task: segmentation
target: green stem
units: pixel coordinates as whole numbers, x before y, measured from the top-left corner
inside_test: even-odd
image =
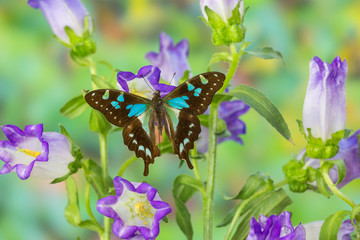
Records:
[[[236,46],[233,42],[231,45],[230,43],[230,50],[232,55],[232,59],[226,78],[222,87],[218,92],[219,93],[223,93],[228,86],[230,81],[233,77],[236,71],[238,64],[243,53],[243,51],[237,52]]]
[[[225,240],[231,239],[230,238],[232,233],[239,218],[240,217],[243,210],[247,205],[249,203],[261,195],[268,192],[281,187],[286,184],[288,183],[287,179],[285,179],[272,186],[269,186],[264,189],[257,192],[249,198],[245,200],[239,205],[233,218],[231,222],[228,230],[224,239]]]
[[[109,189],[108,182],[108,176],[109,178],[108,171],[108,162],[107,143],[107,135],[102,133],[99,133],[100,150],[100,154],[102,173],[102,178],[105,189],[105,192],[108,192],[108,187]],[[111,234],[111,219],[107,217],[104,217],[104,235],[103,240],[110,240]]]
[[[133,156],[124,162],[119,170],[119,171],[117,175],[118,176],[120,176],[121,177],[128,166],[136,160],[137,160],[137,158],[135,155]]]
[[[212,235],[214,214],[214,197],[215,181],[216,159],[216,147],[217,145],[216,128],[218,116],[218,105],[214,103],[210,105],[209,129],[209,146],[208,155],[209,153],[208,162],[208,168],[207,179],[206,194],[204,200],[204,227],[203,231],[204,231],[203,239],[210,240],[212,239]]]
[[[90,198],[90,194],[91,186],[89,182],[86,182],[85,191],[85,205],[87,212],[89,216],[93,221],[93,222],[97,224],[98,228],[101,229],[101,232],[99,232],[99,235],[102,235],[104,231],[100,224],[99,224],[97,220],[94,216],[91,209]]]
[[[344,201],[353,208],[357,205],[347,196],[340,191],[332,181],[329,175],[327,170],[321,168],[321,172],[324,179],[327,185],[334,194]],[[322,166],[324,162],[324,160],[320,160],[320,166]]]

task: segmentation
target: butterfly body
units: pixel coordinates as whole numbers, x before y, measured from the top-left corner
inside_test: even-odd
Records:
[[[111,89],[102,89],[91,91],[85,95],[85,99],[91,107],[102,112],[108,121],[113,124],[120,127],[124,127],[123,132],[124,143],[128,146],[129,150],[134,151],[137,157],[141,157],[144,161],[145,166],[144,175],[148,175],[148,165],[154,162],[154,158],[160,156],[160,151],[156,144],[156,140],[155,127],[161,136],[163,129],[173,146],[174,154],[178,155],[180,159],[186,160],[188,166],[191,170],[193,167],[189,158],[189,152],[194,146],[194,142],[197,140],[201,130],[198,115],[203,113],[211,102],[214,95],[222,86],[225,79],[225,75],[219,72],[209,72],[193,77],[176,88],[166,96],[161,97],[159,90],[155,92],[151,100],[143,97],[119,90]]]

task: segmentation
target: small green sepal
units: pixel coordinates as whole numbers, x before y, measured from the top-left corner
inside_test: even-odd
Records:
[[[232,10],[232,16],[224,22],[224,21],[216,12],[205,6],[205,11],[208,18],[208,22],[204,19],[206,18],[202,18],[208,26],[209,25],[213,30],[212,41],[214,45],[228,45],[234,43],[242,42],[245,36],[246,28],[242,23],[242,18],[239,9],[239,4]]]
[[[289,187],[290,190],[294,192],[303,192],[307,190],[308,186],[308,181],[310,181],[310,171],[311,167],[305,168],[304,170],[304,163],[300,161],[293,159],[283,166],[283,172],[285,176],[288,181]]]
[[[343,130],[336,132],[331,135],[331,139],[329,139],[324,143],[321,138],[314,138],[311,133],[311,129],[309,127],[308,130],[307,142],[308,141],[306,148],[307,155],[311,158],[318,159],[327,159],[331,158],[335,156],[339,150],[339,146],[338,145],[339,141],[343,138],[345,131]]]

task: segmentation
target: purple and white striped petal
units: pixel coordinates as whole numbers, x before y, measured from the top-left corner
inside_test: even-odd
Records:
[[[23,131],[15,125],[6,125],[1,127],[8,140],[4,140],[0,141],[0,159],[5,162],[0,171],[0,175],[16,171],[16,172],[20,179],[24,180],[30,177],[30,175],[39,178],[52,179],[60,177],[68,173],[68,164],[74,160],[74,159],[70,151],[71,148],[70,143],[64,135],[54,132],[43,132],[43,127],[42,123],[37,125],[27,125]]]
[[[242,15],[243,13],[243,0],[200,0],[200,7],[202,12],[205,19],[208,20],[207,14],[206,14],[205,10],[205,6],[206,6],[210,9],[218,14],[226,24],[228,20],[232,15],[232,12],[239,2],[240,2],[239,10]]]
[[[160,42],[160,46],[159,53],[154,52],[150,52],[146,54],[146,58],[150,61],[152,65],[158,67],[161,71],[161,78],[170,83],[173,77],[175,80],[174,84],[178,85],[179,81],[183,76],[186,70],[190,71],[190,67],[188,62],[189,46],[188,40],[184,39],[174,46],[173,41],[170,36],[163,32],[159,34]]]
[[[65,43],[70,44],[70,40],[64,29],[66,26],[72,29],[78,37],[81,37],[86,30],[84,23],[85,17],[89,15],[88,11],[86,9],[80,0],[29,0],[28,3],[31,7],[36,8],[41,10],[46,18],[54,34]],[[93,28],[91,19],[89,16],[89,30],[91,34]]]
[[[141,68],[136,75],[131,72],[120,71],[117,75],[118,84],[117,85],[118,89],[138,95],[145,97],[151,98],[154,91],[160,91],[162,97],[164,96],[176,88],[175,86],[159,83],[160,77],[160,68],[150,65]],[[150,84],[153,89],[150,88],[149,84]]]
[[[336,57],[331,64],[324,62],[319,58],[315,56],[310,62],[310,74],[303,110],[303,124],[306,134],[309,127],[314,138],[321,138],[324,142],[328,139],[330,139],[332,134],[336,132],[344,129],[346,117],[346,107],[345,84],[347,72],[348,69],[346,60],[341,61],[340,57]]]
[[[113,229],[113,233],[117,236],[124,239],[140,239],[140,235],[144,239],[155,239],[159,233],[159,223],[162,218],[172,211],[170,207],[166,202],[161,201],[156,189],[146,183],[132,183],[125,179],[120,177],[115,177],[114,184],[116,196],[111,196],[100,199],[97,203],[97,209],[101,214],[114,219]]]
[[[255,218],[252,218],[250,222],[250,230],[246,240],[270,239],[289,240],[306,240],[305,230],[304,226],[300,223],[295,229],[291,222],[291,214],[286,211],[277,216],[278,215],[272,215],[269,217],[263,216],[265,215],[260,215],[258,223]]]

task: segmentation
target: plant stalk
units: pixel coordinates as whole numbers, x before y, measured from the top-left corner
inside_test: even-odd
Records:
[[[218,104],[210,104],[209,131],[209,137],[208,164],[207,181],[206,192],[204,200],[204,219],[203,240],[211,240],[212,238],[213,223],[214,217],[214,196],[215,184],[216,162],[216,153],[217,145],[216,128],[218,116]]]

